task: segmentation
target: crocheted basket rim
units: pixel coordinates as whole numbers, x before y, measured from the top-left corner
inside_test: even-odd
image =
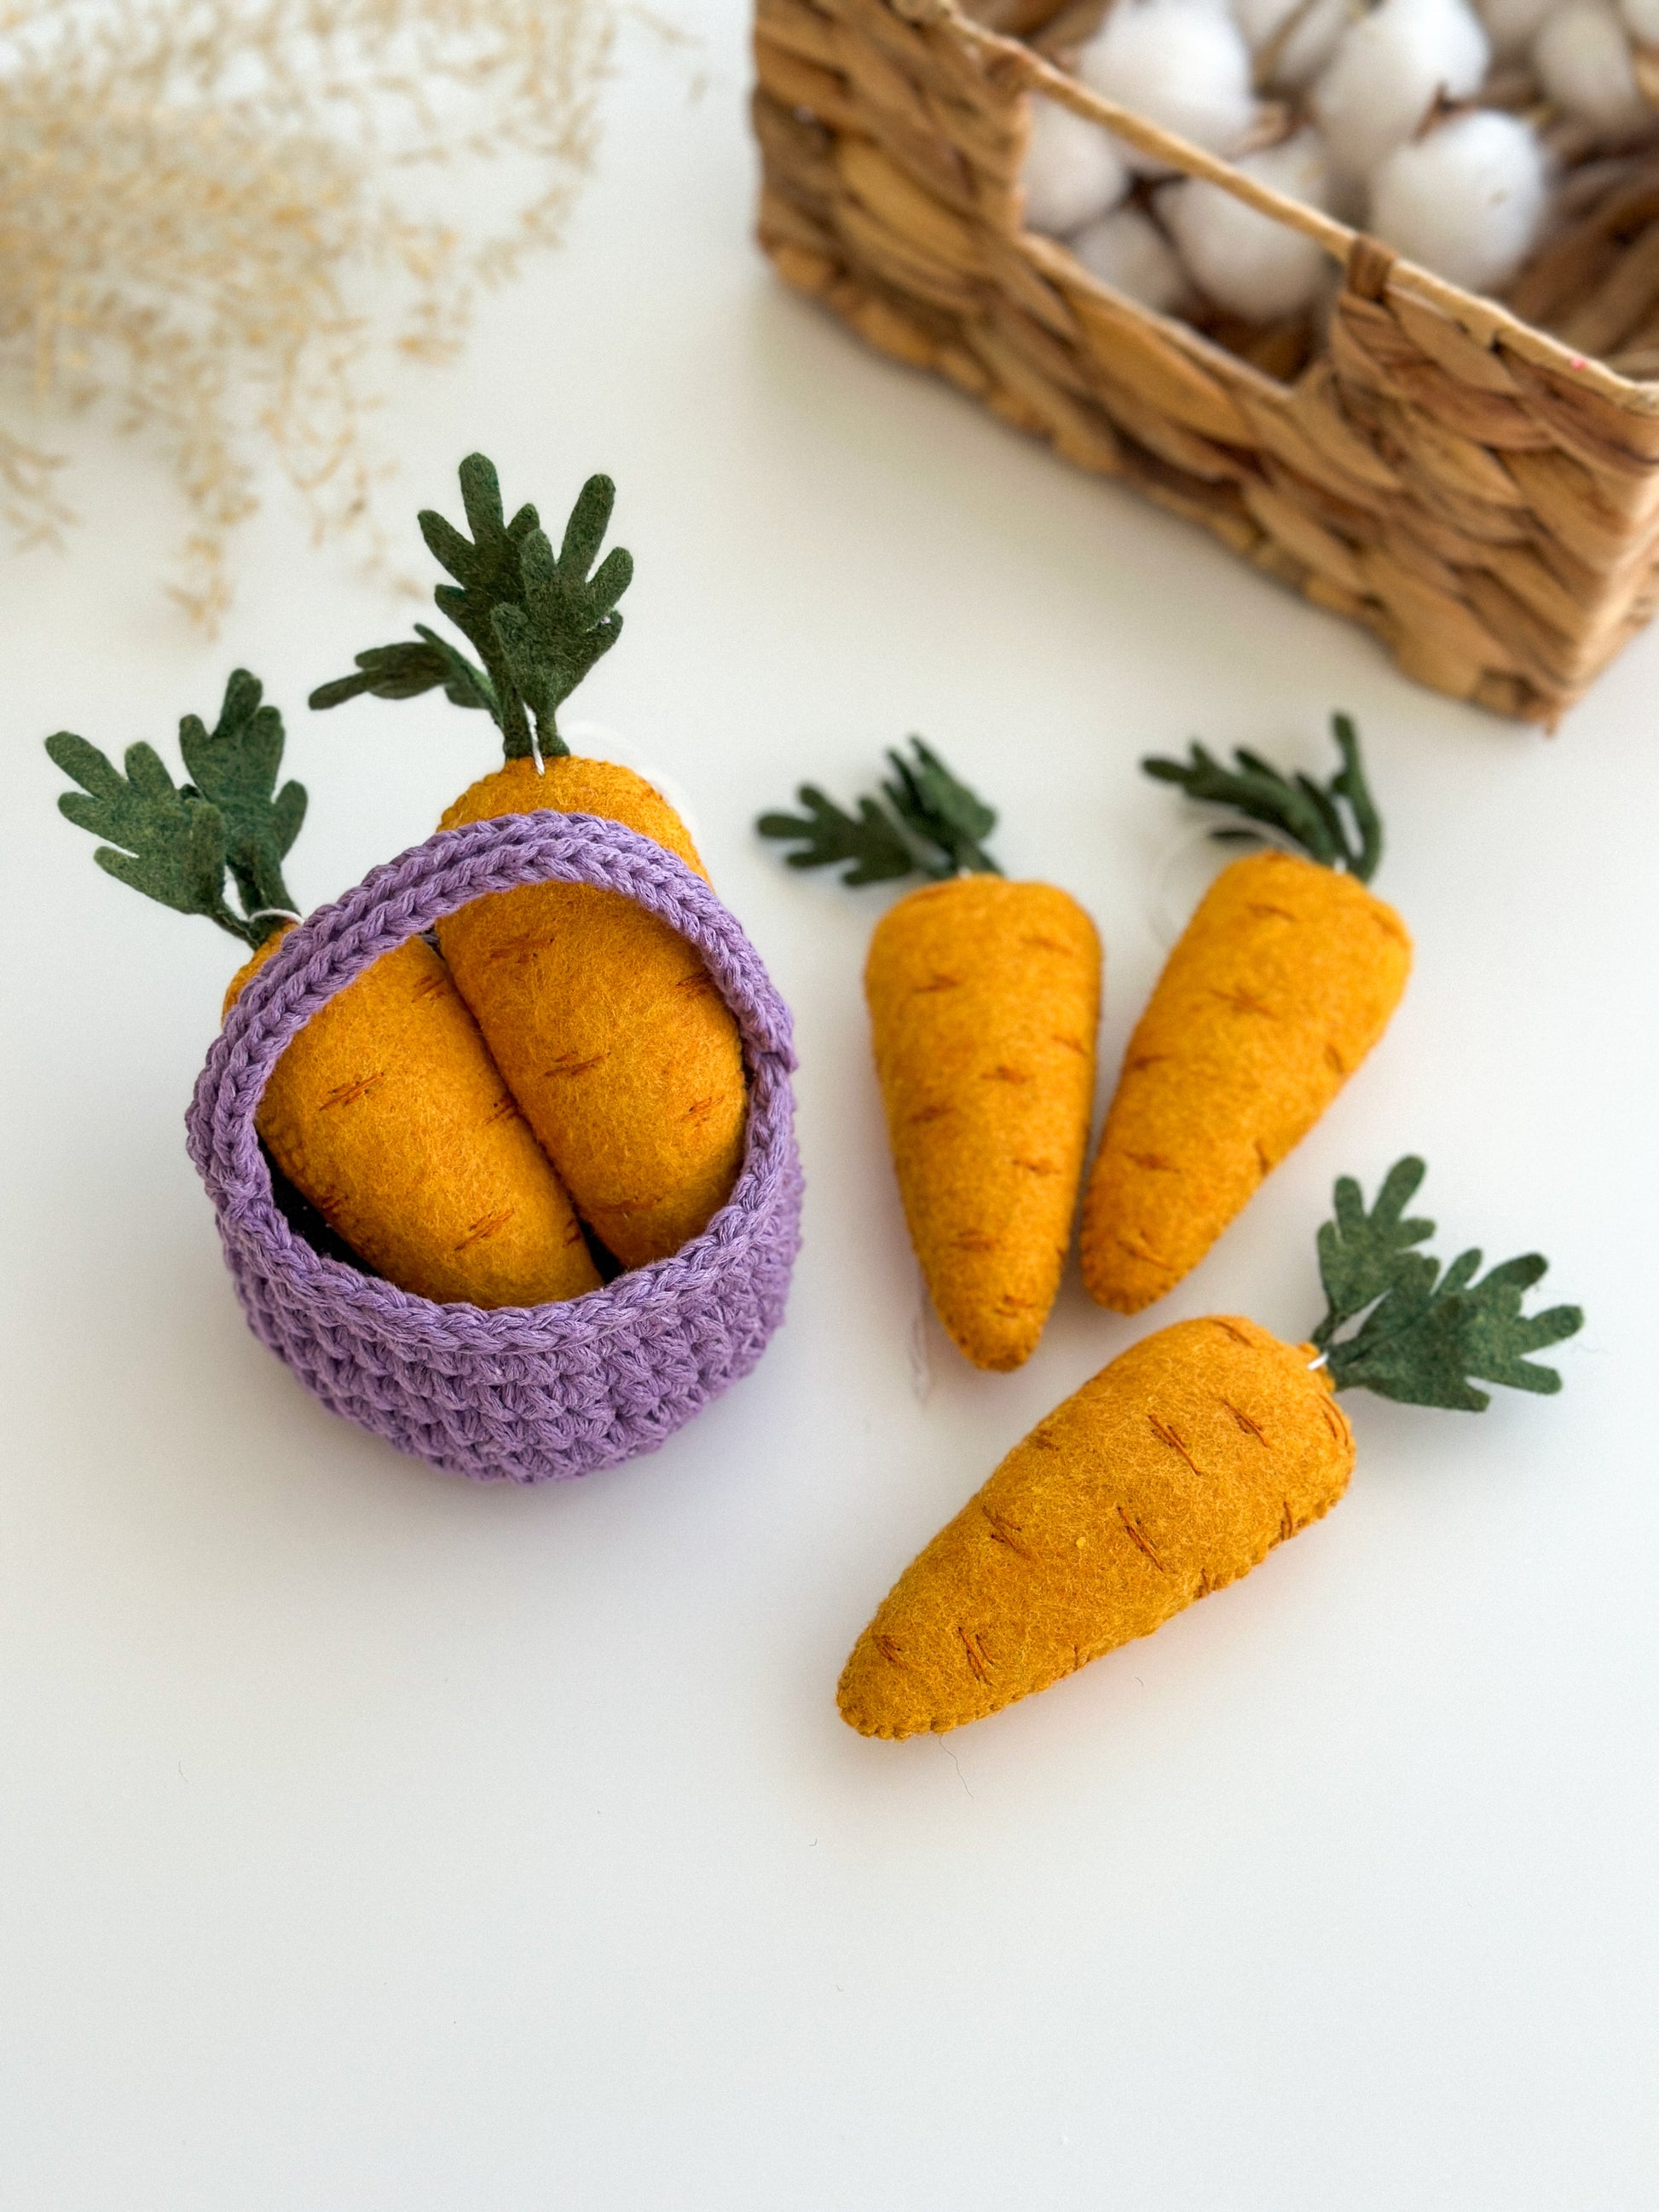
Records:
[[[486,818],[434,835],[374,870],[339,900],[318,908],[288,933],[230,1008],[198,1078],[186,1118],[188,1149],[222,1224],[258,1243],[262,1269],[349,1310],[357,1328],[400,1340],[417,1332],[424,1355],[441,1370],[445,1354],[546,1354],[592,1343],[596,1334],[638,1329],[645,1309],[659,1308],[694,1286],[718,1253],[776,1231],[777,1209],[799,1194],[789,1076],[796,1067],[791,1016],[745,933],[705,880],[660,845],[604,817],[546,811]],[[280,1210],[253,1119],[270,1072],[288,1044],[321,1006],[382,956],[481,896],[550,881],[615,890],[655,914],[696,948],[738,1025],[750,1091],[744,1158],[731,1196],[701,1234],[672,1254],[574,1298],[528,1308],[436,1303],[319,1252],[293,1228]]]

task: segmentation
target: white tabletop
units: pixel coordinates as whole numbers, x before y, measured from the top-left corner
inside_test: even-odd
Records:
[[[461,363],[403,379],[383,428],[404,459],[382,506],[422,576],[414,507],[455,505],[453,464],[476,445],[550,515],[602,466],[638,566],[624,638],[580,704],[690,792],[710,867],[797,1012],[806,1234],[787,1322],[757,1371],[653,1458],[568,1487],[472,1491],[331,1419],[243,1327],[179,1126],[235,948],[106,881],[54,811],[46,732],[162,742],[245,662],[283,703],[313,811],[290,874],[317,901],[421,836],[489,757],[489,731],[434,699],[309,717],[304,695],[416,611],[309,542],[280,489],[241,542],[236,607],[212,644],[168,611],[154,577],[180,518],[154,454],[80,433],[74,550],[5,564],[6,1454],[0,1500],[0,2189],[20,2212],[1635,2212],[1656,2203],[1655,1316],[1659,633],[1632,648],[1552,743],[1408,686],[1366,638],[1291,599],[1194,532],[1056,461],[945,388],[879,360],[775,282],[754,248],[743,8],[720,0],[699,56],[626,33],[599,166],[565,251],[489,301]],[[1091,1306],[1073,1273],[1039,1352],[1014,1376],[971,1373],[933,1328],[913,1369],[917,1291],[880,1127],[859,983],[865,939],[886,897],[787,874],[749,825],[808,774],[850,795],[904,732],[922,731],[1000,805],[1004,864],[1069,887],[1097,916],[1109,950],[1103,1083],[1161,961],[1156,888],[1183,816],[1134,762],[1199,733],[1324,770],[1334,705],[1359,718],[1391,834],[1380,885],[1416,933],[1417,973],[1383,1047],[1202,1267],[1155,1314],[1124,1322]],[[1440,1250],[1547,1251],[1550,1292],[1588,1308],[1556,1401],[1504,1395],[1480,1418],[1351,1401],[1361,1461],[1348,1501],[1248,1580],[1047,1694],[947,1738],[873,1744],[841,1724],[832,1693],[844,1654],[890,1581],[1037,1416],[1152,1325],[1218,1310],[1299,1336],[1320,1311],[1312,1239],[1339,1172],[1374,1180],[1408,1149],[1425,1153]]]

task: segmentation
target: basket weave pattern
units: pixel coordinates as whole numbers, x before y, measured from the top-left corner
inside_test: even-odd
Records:
[[[1127,480],[1321,605],[1370,627],[1417,680],[1507,715],[1553,724],[1652,612],[1659,556],[1659,385],[1630,380],[1310,209],[1292,203],[1093,93],[1021,42],[986,30],[948,0],[757,0],[754,118],[763,162],[759,239],[784,278],[831,307],[871,343],[904,362],[936,370],[1082,467]],[[1023,229],[1019,181],[1033,89],[1317,240],[1345,270],[1324,349],[1287,386],[1177,321],[1152,313],[1099,283],[1058,243]]]
[[[210,1053],[186,1118],[190,1152],[215,1206],[225,1255],[252,1330],[332,1410],[437,1468],[473,1479],[536,1483],[611,1466],[659,1444],[756,1363],[781,1318],[798,1242],[802,1181],[793,1131],[791,1019],[745,934],[705,883],[668,852],[620,825],[589,816],[540,812],[492,818],[434,836],[294,929],[236,1001]],[[278,1209],[254,1127],[255,1110],[276,1060],[312,1014],[379,957],[477,896],[544,880],[583,883],[618,891],[661,917],[697,949],[739,1024],[750,1092],[744,1163],[731,1199],[702,1234],[674,1255],[575,1300],[525,1310],[434,1304],[319,1254],[294,1233]]]

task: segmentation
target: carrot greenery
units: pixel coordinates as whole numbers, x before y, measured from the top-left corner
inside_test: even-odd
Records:
[[[141,742],[126,750],[124,775],[91,743],[65,730],[46,740],[51,759],[82,788],[61,794],[58,805],[66,818],[106,842],[94,855],[100,866],[130,887],[178,911],[203,915],[256,949],[295,908],[281,869],[304,820],[307,794],[296,781],[276,787],[285,739],[280,712],[262,702],[262,685],[247,671],[237,670],[229,678],[218,720],[211,731],[194,714],[182,718],[179,751],[193,781],[177,786],[154,747]],[[236,891],[240,912],[227,902],[227,872]]]
[[[867,794],[858,799],[858,814],[848,814],[815,785],[802,785],[796,794],[805,816],[773,812],[760,817],[757,826],[761,835],[799,846],[786,856],[788,866],[799,869],[853,863],[840,880],[850,888],[919,874],[939,882],[963,873],[1002,873],[982,842],[994,829],[998,817],[920,738],[911,738],[913,760],[889,750],[894,777],[882,784],[880,799]]]
[[[442,687],[453,704],[488,712],[501,730],[507,759],[562,757],[570,750],[556,730],[557,708],[619,637],[623,620],[616,605],[632,579],[629,552],[615,547],[595,568],[614,504],[615,486],[607,476],[591,476],[577,497],[556,555],[529,503],[506,519],[495,468],[485,456],[475,453],[461,463],[459,479],[471,538],[435,512],[423,509],[417,519],[428,548],[454,580],[434,588],[435,604],[478,653],[481,666],[422,623],[415,625],[418,640],[369,648],[356,656],[357,673],[321,685],[309,697],[313,709],[327,709],[363,694],[393,701]]]
[[[1403,1215],[1427,1172],[1422,1159],[1407,1157],[1391,1169],[1368,1213],[1358,1182],[1344,1176],[1334,1188],[1335,1218],[1318,1232],[1319,1262],[1329,1310],[1311,1340],[1326,1356],[1336,1390],[1358,1387],[1397,1401],[1480,1412],[1490,1403],[1489,1395],[1473,1387],[1476,1379],[1547,1395],[1559,1390],[1560,1375],[1525,1356],[1574,1335],[1583,1324],[1580,1309],[1563,1305],[1528,1317],[1521,1311],[1524,1293],[1547,1273],[1547,1261],[1535,1253],[1510,1259],[1477,1279],[1483,1255],[1472,1248],[1442,1270],[1436,1259],[1414,1249],[1435,1233],[1433,1222]],[[1364,1314],[1363,1324],[1346,1336],[1336,1333]]]
[[[1227,769],[1195,739],[1188,763],[1154,756],[1141,762],[1146,774],[1182,786],[1193,799],[1222,806],[1282,833],[1318,863],[1370,883],[1382,854],[1382,827],[1364,775],[1357,728],[1351,718],[1340,713],[1333,715],[1333,732],[1343,765],[1327,787],[1298,772],[1292,780],[1259,756],[1242,747],[1235,751],[1236,768]],[[1219,840],[1253,836],[1250,830],[1229,824],[1212,833]]]

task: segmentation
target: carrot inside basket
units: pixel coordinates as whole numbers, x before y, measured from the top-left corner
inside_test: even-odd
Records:
[[[578,1296],[600,1280],[565,1189],[523,1120],[442,957],[418,937],[384,955],[307,1021],[272,1070],[255,1121],[276,1168],[328,1230],[375,1273],[428,1299],[490,1307],[535,1305]],[[216,726],[185,716],[179,744],[191,781],[177,786],[155,749],[142,743],[127,749],[124,773],[83,738],[61,732],[46,743],[52,760],[81,787],[59,799],[66,817],[104,841],[94,855],[107,874],[173,909],[206,916],[251,951],[227,991],[227,1009],[278,947],[297,917],[282,868],[306,814],[306,793],[296,781],[276,787],[284,743],[282,719],[249,672],[232,674]]]

